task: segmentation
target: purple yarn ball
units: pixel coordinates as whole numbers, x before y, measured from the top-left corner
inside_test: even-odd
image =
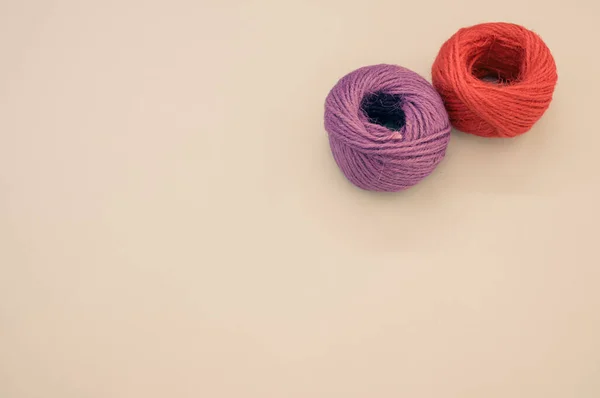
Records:
[[[399,191],[413,186],[431,173],[444,157],[449,140],[451,128],[448,115],[439,94],[424,78],[408,69],[394,65],[374,65],[360,68],[343,77],[331,90],[325,102],[325,128],[328,133],[333,157],[345,176],[354,184],[362,189],[376,191]]]

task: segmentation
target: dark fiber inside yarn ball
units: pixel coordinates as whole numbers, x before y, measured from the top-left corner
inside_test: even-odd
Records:
[[[524,50],[519,47],[512,47],[494,39],[491,43],[487,42],[476,48],[470,58],[474,60],[472,70],[472,74],[480,80],[497,84],[510,84],[520,81],[520,75],[524,54]]]
[[[364,97],[361,102],[361,108],[371,123],[380,125],[394,131],[399,131],[405,124],[405,114],[401,107],[402,103],[402,99],[400,95],[381,92],[375,92]]]

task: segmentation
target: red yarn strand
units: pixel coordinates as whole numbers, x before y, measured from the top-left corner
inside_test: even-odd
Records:
[[[432,68],[433,85],[441,95],[453,126],[464,132],[485,137],[515,137],[528,131],[539,120],[550,104],[558,77],[555,62],[549,49],[537,34],[521,26],[508,23],[487,23],[461,29],[443,44]]]

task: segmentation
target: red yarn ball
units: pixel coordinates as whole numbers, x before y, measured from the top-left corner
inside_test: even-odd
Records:
[[[443,44],[432,68],[432,81],[445,103],[452,125],[463,132],[485,137],[515,137],[528,131],[543,114],[549,106],[558,77],[555,62],[549,49],[537,34],[521,26],[508,23],[485,23],[461,29]]]

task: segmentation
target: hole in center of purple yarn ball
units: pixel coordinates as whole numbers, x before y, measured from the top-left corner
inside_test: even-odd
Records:
[[[367,117],[369,122],[383,126],[393,131],[398,131],[406,124],[405,114],[402,108],[402,99],[400,95],[381,92],[377,92],[366,95],[361,102],[361,108]]]

